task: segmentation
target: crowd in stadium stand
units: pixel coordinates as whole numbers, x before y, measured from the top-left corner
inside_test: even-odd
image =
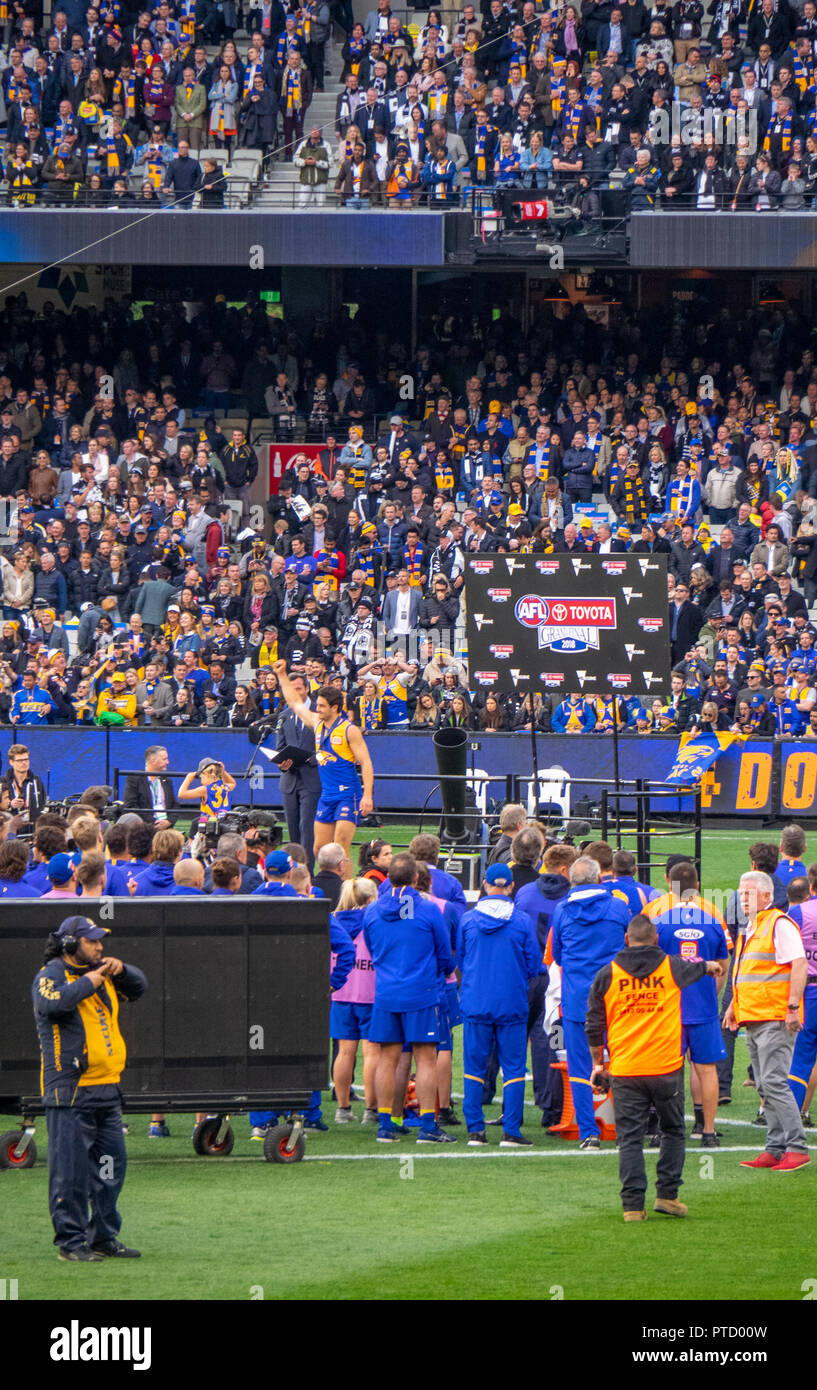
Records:
[[[2,549],[3,629],[0,638],[0,714],[10,723],[244,728],[282,708],[273,662],[281,657],[316,685],[333,681],[364,730],[455,724],[487,731],[530,728],[530,703],[471,686],[463,642],[465,558],[472,552],[665,553],[669,565],[672,698],[645,706],[618,700],[618,722],[636,731],[672,734],[691,727],[817,738],[817,653],[811,613],[817,597],[817,374],[810,321],[792,308],[753,308],[741,321],[700,301],[681,307],[673,321],[625,305],[609,329],[592,322],[582,308],[543,307],[525,336],[507,312],[480,327],[442,296],[416,355],[365,315],[316,322],[310,340],[300,338],[253,296],[238,310],[220,296],[184,307],[180,297],[134,315],[126,298],[99,308],[33,313],[22,294],[8,298],[0,322],[0,494],[16,512]],[[613,701],[586,701],[568,691],[534,698],[533,718],[540,731],[612,731]],[[262,484],[250,508],[260,457],[247,436],[247,417],[298,447],[276,493]],[[242,427],[216,419],[231,403],[245,412]],[[406,379],[413,383],[413,401],[400,399]]]
[[[225,182],[218,160],[196,158],[201,149],[276,151],[299,167],[300,203],[322,205],[331,184],[345,206],[457,204],[466,186],[558,187],[590,229],[601,217],[598,192],[615,173],[635,210],[664,206],[710,210],[798,210],[813,206],[817,188],[815,48],[817,5],[811,0],[798,7],[779,0],[721,0],[707,13],[699,0],[565,4],[547,10],[531,2],[466,4],[449,25],[435,8],[413,22],[382,0],[357,24],[348,0],[319,0],[287,10],[280,0],[257,0],[244,11],[232,0],[180,0],[140,12],[113,0],[95,7],[66,0],[44,20],[37,1],[9,5],[0,63],[6,122],[4,172],[11,205],[190,206],[195,194],[203,207],[222,207]],[[343,84],[331,129],[305,125],[314,93],[324,90],[327,60],[341,63]]]

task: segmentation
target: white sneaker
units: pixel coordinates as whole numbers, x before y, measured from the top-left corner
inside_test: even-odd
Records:
[[[365,1108],[363,1114],[361,1121],[362,1124],[379,1124],[379,1116],[377,1110],[372,1108]]]
[[[256,1126],[251,1128],[250,1139],[253,1140],[263,1140],[265,1137],[266,1131],[265,1127]]]
[[[355,1122],[356,1118],[351,1107],[338,1107],[335,1114],[335,1124],[347,1124]]]

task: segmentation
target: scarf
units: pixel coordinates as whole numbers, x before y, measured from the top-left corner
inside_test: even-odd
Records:
[[[412,552],[408,546],[404,546],[403,554],[404,562],[404,567],[408,570],[410,587],[422,588],[422,570],[424,551],[423,544],[419,543]]]
[[[487,167],[485,153],[485,149],[488,132],[491,128],[487,125],[484,127],[477,127],[475,137],[476,172],[478,181],[484,180]]]
[[[535,464],[537,469],[537,477],[539,481],[546,481],[549,475],[550,455],[551,446],[549,441],[541,448],[541,458],[536,458],[540,451],[536,444],[532,444],[528,450],[526,457],[526,462],[530,462]]]
[[[624,496],[624,506],[626,515],[633,519],[647,515],[647,506],[643,482],[640,477],[634,480],[625,476],[623,480]]]
[[[162,104],[164,88],[165,83],[160,75],[155,78],[152,78],[146,92],[146,98],[147,104],[155,106]]]
[[[357,40],[353,38],[349,40],[350,71],[353,75],[357,76],[359,72],[360,64],[366,49],[366,39]]]
[[[693,480],[691,475],[682,480],[674,480],[670,497],[670,512],[675,515],[686,515],[690,509],[691,503],[692,484]]]
[[[196,0],[181,0],[180,11],[180,22],[181,32],[184,37],[192,43],[195,37]]]
[[[365,732],[374,731],[382,726],[383,700],[377,696],[374,700],[368,700],[361,696],[357,703],[361,729]]]
[[[300,70],[288,69],[285,82],[286,98],[286,109],[288,113],[301,111],[301,85]]]
[[[566,86],[566,58],[553,57],[551,67],[551,98],[554,117],[558,117],[561,113],[564,102]]]
[[[76,134],[77,129],[72,116],[65,119],[58,117],[54,130],[54,142],[55,146],[59,146],[67,138],[71,135]]]
[[[565,131],[569,132],[578,143],[578,141],[585,107],[583,102],[579,101],[575,106],[566,108],[565,113]]]
[[[785,154],[791,150],[792,117],[790,112],[782,121],[780,116],[772,118],[769,123],[763,145],[764,151],[770,152],[772,138],[780,138],[780,151]]]
[[[279,36],[276,52],[276,59],[278,66],[284,67],[290,50],[298,50],[297,34],[291,36],[285,32]]]
[[[435,463],[435,483],[438,491],[454,490],[455,485],[453,466],[449,463],[443,464]]]
[[[254,76],[259,75],[263,77],[263,69],[260,63],[255,63],[245,68],[242,95],[245,101],[253,89]]]
[[[431,89],[427,96],[429,116],[430,119],[439,119],[445,116],[448,100],[448,91],[447,87],[437,87]]]
[[[163,176],[164,164],[160,151],[152,150],[147,153],[145,160],[146,179],[158,190],[161,185]]]
[[[108,175],[114,175],[118,173],[120,169],[120,162],[116,142],[111,136],[105,141],[106,159],[106,167]]]
[[[510,60],[510,64],[518,63],[521,71],[521,78],[524,83],[527,79],[528,56],[524,46],[516,42],[513,42]]]
[[[375,553],[382,554],[379,544],[375,543],[370,552],[358,552],[355,567],[361,570],[364,576],[364,585],[374,588],[375,580],[375,568],[374,559]]]
[[[120,102],[123,106],[127,117],[134,117],[136,109],[135,80],[132,76],[123,82],[120,78],[115,82],[113,92],[113,102]]]

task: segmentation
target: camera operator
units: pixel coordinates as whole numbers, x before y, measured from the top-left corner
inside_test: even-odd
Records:
[[[252,893],[263,881],[258,869],[248,864],[248,850],[244,835],[228,831],[219,837],[215,849],[217,860],[230,859],[238,862],[241,875],[240,893],[244,895]],[[205,868],[204,887],[207,892],[213,891],[215,884],[212,868]],[[263,856],[263,848],[259,843],[259,848]]]

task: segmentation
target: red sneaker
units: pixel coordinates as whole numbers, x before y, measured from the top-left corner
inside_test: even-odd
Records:
[[[773,1155],[766,1151],[764,1151],[752,1160],[742,1160],[740,1166],[744,1166],[755,1169],[762,1168],[776,1168],[782,1160],[777,1160]]]
[[[774,1171],[793,1171],[809,1164],[811,1161],[810,1155],[797,1151],[787,1151],[779,1162],[774,1165]]]

